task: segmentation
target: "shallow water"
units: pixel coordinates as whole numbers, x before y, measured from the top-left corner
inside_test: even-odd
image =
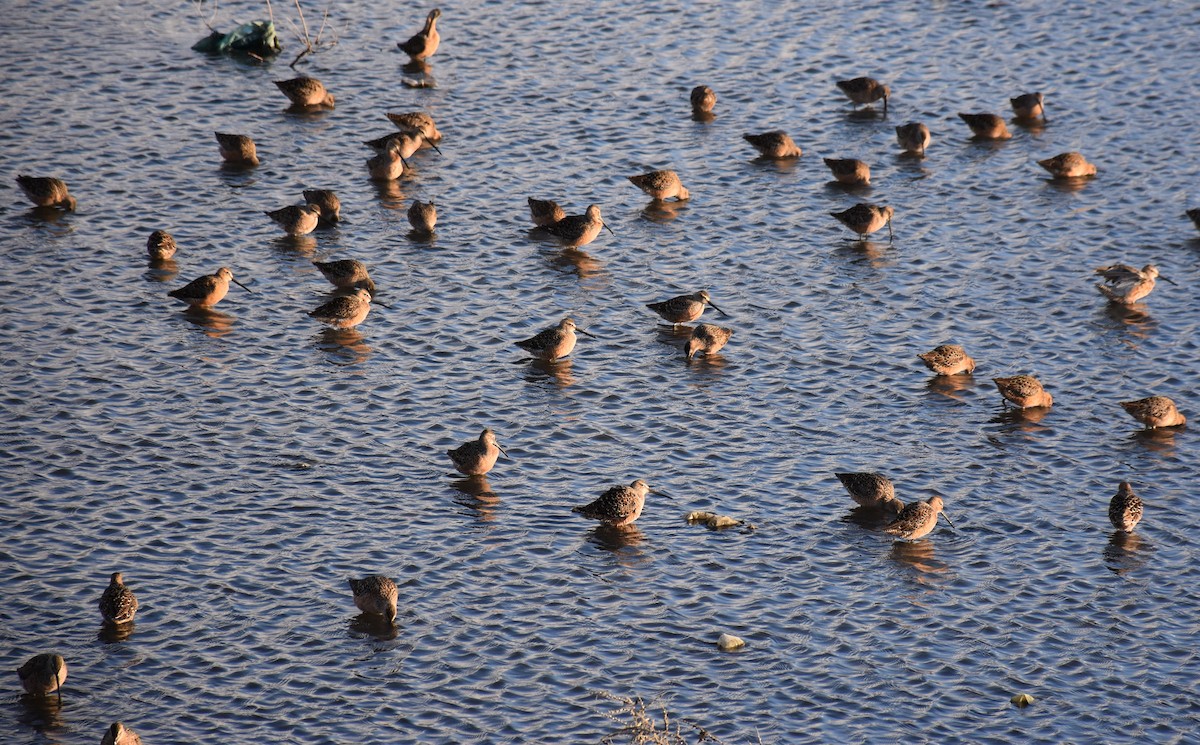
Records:
[[[1196,21],[1160,4],[1103,2],[1081,10],[1030,2],[770,9],[759,3],[651,4],[634,17],[607,3],[444,4],[434,89],[408,90],[395,44],[419,28],[425,9],[333,5],[338,42],[299,65],[336,93],[335,111],[297,117],[270,81],[287,78],[296,43],[280,19],[287,51],[269,66],[209,58],[187,48],[207,31],[192,8],[130,3],[21,4],[6,9],[3,93],[0,300],[4,400],[0,644],[7,669],[42,650],[63,653],[71,668],[61,711],[28,706],[10,673],[0,723],[6,743],[93,743],[118,718],[152,742],[594,742],[616,729],[595,692],[665,698],[669,709],[730,742],[1186,742],[1200,725],[1194,435],[1188,430],[1142,433],[1116,402],[1162,393],[1195,417],[1200,239],[1182,211],[1196,205]],[[942,493],[954,523],[913,544],[894,543],[845,519],[851,503],[832,473],[883,470],[906,501]],[[384,111],[429,110],[446,139],[413,159],[418,173],[389,189],[367,181],[362,141],[391,131]],[[385,302],[354,332],[327,332],[304,314],[330,296],[311,259],[358,258],[369,264]],[[704,287],[736,334],[720,357],[684,364],[681,336],[661,327],[643,304]],[[613,230],[577,252],[530,234],[525,196],[559,199],[572,214],[598,203]],[[1007,111],[1009,96],[1043,91],[1050,123],[998,144],[973,144],[956,111]],[[568,509],[639,476],[660,489],[631,533],[598,530]],[[343,200],[343,227],[287,241],[261,212],[299,201],[302,188],[334,188]],[[1169,278],[1135,313],[1105,307],[1090,270],[1116,262],[1157,264]],[[570,314],[593,333],[559,366],[520,364],[514,342]],[[358,618],[344,578],[379,572],[401,584],[401,610],[393,633]],[[442,453],[491,425],[510,454],[481,485],[461,482]],[[100,637],[95,600],[117,568],[142,600],[133,633],[120,642]],[[227,264],[242,281],[210,315],[185,314],[164,293]],[[895,206],[895,242],[858,243],[827,214],[862,200]],[[13,181],[18,172],[64,177],[80,202],[76,214],[31,213]],[[1033,372],[1056,397],[1050,412],[1005,413],[990,377]],[[893,84],[888,118],[854,115],[832,82],[866,73]],[[624,177],[660,166],[678,169],[694,198],[656,210]],[[1075,148],[1099,165],[1099,177],[1076,188],[1050,182],[1034,161]],[[978,359],[975,376],[934,380],[914,355],[953,340]],[[1133,537],[1114,536],[1105,511],[1119,480],[1130,480],[1148,507]],[[740,134],[785,128],[806,152],[795,163],[762,163]],[[250,172],[221,168],[212,131],[251,134],[264,163]],[[874,185],[858,192],[831,187],[821,156],[867,159]],[[899,157],[892,127],[925,120],[935,138],[925,160]],[[404,212],[411,199],[434,199],[440,219],[432,241],[410,238]],[[145,238],[162,227],[181,245],[169,272],[146,268]],[[758,529],[712,532],[681,520],[693,508],[732,514]],[[687,93],[702,82],[718,91],[717,118],[692,122]],[[217,28],[262,15],[257,2],[220,4]],[[746,638],[744,651],[720,654],[713,644],[722,631]],[[1008,703],[1021,690],[1037,700],[1023,711]]]

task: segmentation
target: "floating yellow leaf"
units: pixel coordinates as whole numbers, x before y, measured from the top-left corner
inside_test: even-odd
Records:
[[[1018,693],[1011,698],[1010,702],[1014,705],[1020,708],[1023,708],[1033,703],[1034,701],[1033,697],[1026,693]]]

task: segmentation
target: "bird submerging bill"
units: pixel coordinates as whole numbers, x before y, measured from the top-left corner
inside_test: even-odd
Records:
[[[967,355],[963,347],[958,345],[948,344],[939,346],[929,352],[917,355],[931,371],[940,376],[950,376],[964,373],[969,374],[975,370],[975,361]]]
[[[948,524],[953,528],[954,526],[948,515],[944,513],[944,502],[941,496],[935,495],[926,500],[914,502],[904,507],[899,513],[896,520],[892,523],[881,528],[884,532],[905,540],[915,540],[923,537],[931,532],[936,526],[937,520],[939,515],[945,518]]]
[[[703,353],[706,357],[716,354],[727,344],[733,333],[732,329],[705,323],[701,323],[694,328],[685,346],[686,359],[691,360],[697,353]]]
[[[274,81],[279,90],[295,105],[299,107],[322,107],[335,108],[335,98],[318,79],[303,76],[297,78],[280,81]]]
[[[865,507],[879,509],[897,515],[904,509],[905,505],[895,495],[893,482],[883,474],[871,472],[834,473],[856,504]]]
[[[890,87],[872,78],[864,76],[842,81],[836,81],[837,87],[855,104],[870,104],[881,99],[883,100],[883,114],[887,115]]]
[[[1174,401],[1166,396],[1153,396],[1143,399],[1119,403],[1135,420],[1142,423],[1146,429],[1181,426],[1186,424],[1186,418],[1178,409]]]
[[[359,579],[349,578],[348,582],[352,592],[355,605],[363,612],[382,616],[389,622],[394,622],[397,612],[398,588],[393,580],[385,576],[379,575],[372,575]]]

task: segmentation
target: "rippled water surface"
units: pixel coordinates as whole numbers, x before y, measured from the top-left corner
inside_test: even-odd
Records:
[[[1142,432],[1116,402],[1162,393],[1197,418],[1200,239],[1182,211],[1198,205],[1197,18],[1168,3],[897,3],[799,5],[581,2],[444,4],[434,89],[407,89],[396,43],[418,30],[427,8],[336,2],[328,6],[337,41],[298,66],[335,92],[335,111],[291,114],[271,81],[292,76],[294,8],[275,4],[287,51],[265,66],[190,52],[207,28],[187,3],[25,2],[5,7],[0,154],[2,378],[0,656],[9,671],[37,651],[60,651],[71,666],[61,709],[32,707],[6,672],[0,728],[9,743],[94,743],[119,718],[152,742],[594,742],[617,729],[597,692],[654,698],[728,742],[1188,742],[1200,728],[1196,438],[1190,430]],[[850,504],[833,471],[883,470],[906,501],[942,494],[953,522],[914,544],[895,543],[846,519]],[[304,314],[330,296],[311,259],[358,258],[370,266],[386,303],[353,332],[328,332]],[[384,111],[428,110],[444,135],[441,151],[414,155],[415,175],[382,188],[367,180],[363,141],[392,131]],[[736,334],[720,356],[684,363],[683,341],[642,304],[707,287]],[[556,198],[575,214],[595,202],[615,233],[570,252],[530,231],[525,197]],[[600,531],[569,508],[638,477],[661,489],[631,532]],[[343,200],[343,226],[287,241],[261,212],[296,202],[304,188],[334,188]],[[1008,113],[1009,97],[1043,91],[1049,122],[998,144],[972,143],[957,111]],[[1105,306],[1090,270],[1116,262],[1157,264],[1170,279],[1133,312]],[[569,315],[595,334],[558,366],[522,364],[513,343]],[[402,592],[393,631],[358,616],[344,578],[372,573],[395,576]],[[461,481],[443,453],[491,425],[510,454],[481,484]],[[120,641],[101,635],[95,600],[118,568],[142,601],[132,634]],[[227,264],[241,281],[211,315],[187,314],[164,293]],[[894,206],[895,241],[858,242],[827,214],[862,200]],[[80,204],[75,214],[33,213],[14,184],[17,173],[64,177]],[[1056,398],[1049,412],[1005,413],[991,377],[1036,373]],[[833,81],[867,73],[893,85],[889,116],[855,115]],[[625,176],[665,166],[679,171],[693,199],[655,209]],[[944,342],[963,343],[980,364],[974,376],[935,380],[914,356]],[[1118,481],[1129,480],[1148,505],[1136,534],[1114,535],[1105,513]],[[1081,150],[1101,171],[1084,185],[1054,184],[1034,161],[1068,150]],[[785,128],[805,151],[795,163],[760,162],[741,134]],[[263,163],[248,172],[221,168],[213,131],[251,134]],[[874,184],[861,192],[831,187],[822,156],[866,159]],[[935,138],[925,160],[900,157],[892,127],[924,120]],[[173,232],[181,248],[166,271],[146,268],[145,238],[158,228]],[[404,212],[413,199],[436,201],[440,220],[432,240],[412,238]],[[757,527],[715,532],[683,522],[693,508],[728,513]],[[717,118],[693,122],[687,93],[701,82],[718,91]],[[243,0],[218,5],[216,28],[264,15],[264,6]],[[722,654],[713,643],[722,631],[746,638],[744,650]],[[1037,700],[1024,710],[1008,703],[1020,691]]]

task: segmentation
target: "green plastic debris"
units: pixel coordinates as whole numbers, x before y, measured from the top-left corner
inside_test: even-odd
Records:
[[[193,45],[192,50],[213,54],[239,53],[255,55],[261,57],[272,56],[282,51],[282,47],[277,35],[273,22],[260,20],[240,25],[227,35],[214,31]]]

